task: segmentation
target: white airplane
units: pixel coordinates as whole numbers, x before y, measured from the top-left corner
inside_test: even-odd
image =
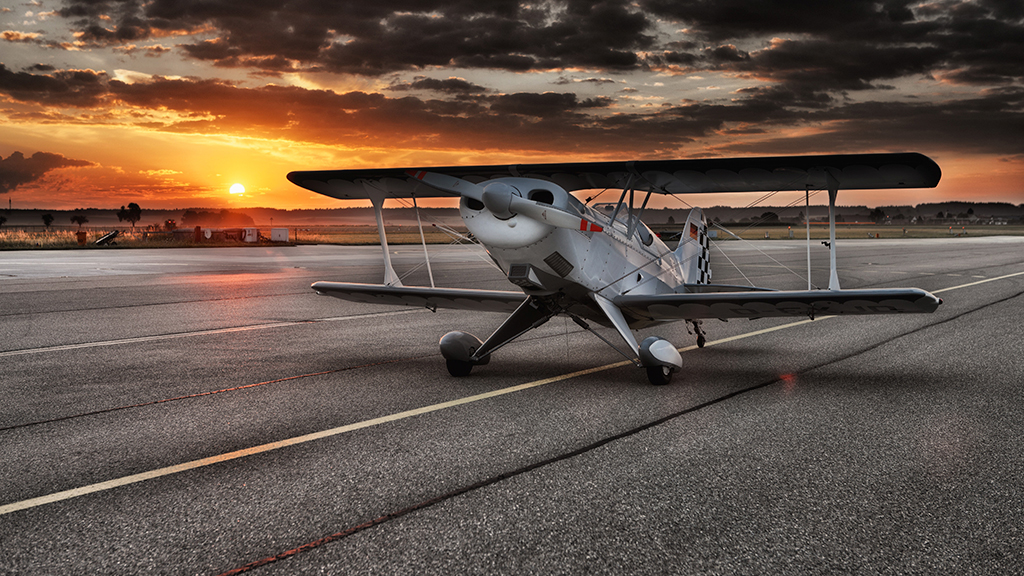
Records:
[[[836,266],[835,201],[839,189],[934,188],[942,175],[937,163],[918,153],[751,158],[313,171],[291,172],[287,178],[296,185],[339,199],[369,199],[374,207],[384,255],[384,285],[316,281],[311,287],[319,293],[357,302],[504,312],[511,314],[485,341],[465,332],[449,332],[440,339],[440,349],[452,376],[467,376],[474,366],[488,364],[492,353],[519,336],[558,315],[566,315],[646,370],[651,384],[666,385],[683,362],[675,345],[654,335],[638,343],[632,330],[683,319],[694,328],[700,348],[705,343],[702,319],[906,313],[931,313],[942,300],[917,288],[840,290]],[[830,243],[830,278],[828,290],[797,291],[711,284],[707,222],[698,207],[690,212],[677,248],[669,249],[640,219],[652,194],[794,191],[829,190]],[[460,197],[459,209],[466,226],[519,291],[502,291],[403,286],[391,264],[381,210],[386,198]],[[575,190],[621,188],[619,200],[607,215],[570,195]],[[592,329],[588,321],[614,328],[628,349],[624,350]],[[638,210],[633,201],[639,193],[645,194]]]

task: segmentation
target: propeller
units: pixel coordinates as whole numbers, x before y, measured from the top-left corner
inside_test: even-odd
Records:
[[[492,214],[501,219],[506,219],[518,214],[560,228],[594,232],[603,232],[603,227],[591,221],[561,209],[521,197],[514,188],[502,182],[492,182],[483,186],[459,178],[438,173],[420,170],[408,170],[408,175],[432,187],[480,201]]]

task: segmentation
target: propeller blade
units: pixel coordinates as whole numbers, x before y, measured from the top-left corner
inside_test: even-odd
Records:
[[[483,202],[483,187],[463,179],[438,173],[420,170],[407,170],[406,174],[434,188],[455,194],[468,197]]]
[[[598,232],[603,232],[603,227],[597,224],[579,216],[549,205],[543,204],[516,196],[511,199],[510,209],[514,212],[556,227],[585,231]]]

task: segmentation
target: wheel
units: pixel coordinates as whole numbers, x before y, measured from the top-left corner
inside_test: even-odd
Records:
[[[646,368],[648,378],[651,384],[658,386],[670,384],[673,374],[672,370],[667,366],[651,366]]]
[[[706,339],[704,335],[702,334],[698,334],[697,339],[697,344],[698,348],[702,348],[704,347],[706,343]]]
[[[446,367],[452,377],[464,377],[470,375],[473,365],[472,363],[451,359],[446,359]]]

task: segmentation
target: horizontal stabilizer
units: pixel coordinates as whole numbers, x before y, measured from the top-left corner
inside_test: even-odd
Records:
[[[350,301],[363,303],[425,307],[430,309],[441,308],[512,313],[527,298],[522,292],[400,286],[331,282],[322,281],[314,283],[311,287],[319,293]]]
[[[657,321],[666,320],[713,318],[728,319],[797,316],[856,315],[916,313],[930,313],[936,310],[942,300],[927,292],[913,287],[892,289],[881,289],[797,291],[773,291],[636,295],[623,295],[614,299],[615,304],[632,315]]]

